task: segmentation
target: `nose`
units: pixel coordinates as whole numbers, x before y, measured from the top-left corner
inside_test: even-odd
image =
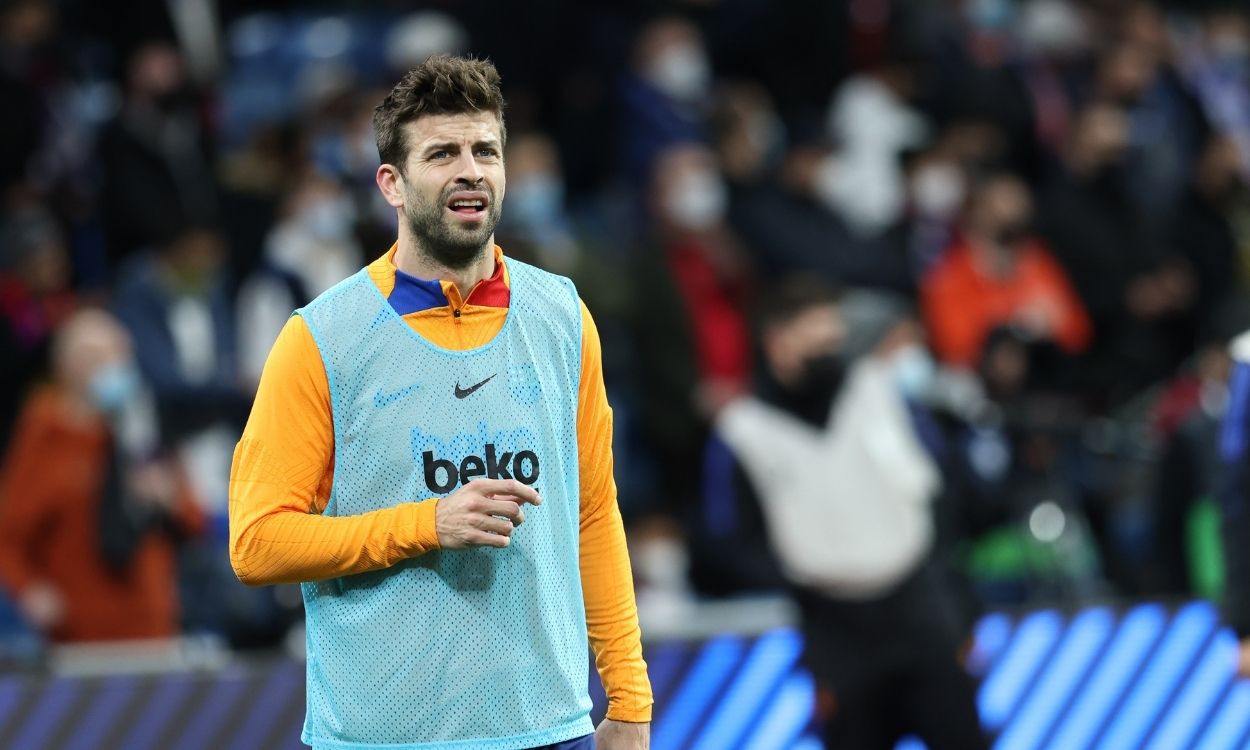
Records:
[[[480,165],[475,158],[471,150],[467,149],[461,152],[457,162],[458,167],[456,181],[475,184],[481,181],[483,177],[483,173]]]

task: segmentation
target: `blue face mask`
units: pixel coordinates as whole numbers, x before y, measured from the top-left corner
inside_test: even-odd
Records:
[[[343,240],[350,237],[355,219],[355,209],[346,198],[321,200],[309,207],[301,217],[301,221],[312,235],[320,240],[327,241]]]
[[[971,0],[964,7],[966,16],[971,23],[978,28],[985,31],[1000,31],[1008,28],[1013,21],[1014,9],[1011,3],[1007,0]]]
[[[97,407],[107,413],[117,412],[137,393],[141,385],[139,374],[132,364],[111,364],[100,369],[92,377],[89,383],[89,389],[92,400]]]
[[[934,379],[936,368],[931,357],[923,347],[916,345],[909,345],[897,352],[892,359],[893,376],[896,384],[904,396],[910,399],[920,399],[927,395]]]
[[[564,192],[563,185],[557,177],[547,174],[531,174],[509,183],[506,195],[505,211],[507,217],[520,226],[531,227],[557,220],[563,210]]]

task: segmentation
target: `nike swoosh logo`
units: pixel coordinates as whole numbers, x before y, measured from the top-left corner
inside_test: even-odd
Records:
[[[413,384],[393,392],[385,393],[380,390],[374,394],[373,401],[375,407],[381,409],[413,393],[419,389],[419,384]]]
[[[462,389],[457,382],[457,383],[454,389],[454,396],[458,399],[463,399],[474,393],[497,375],[497,373],[490,376],[484,380],[466,389]]]

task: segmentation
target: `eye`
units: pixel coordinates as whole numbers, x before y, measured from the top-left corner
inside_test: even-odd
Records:
[[[445,159],[450,157],[450,152],[446,150],[438,150],[440,151],[433,152],[430,156],[431,159],[436,160],[440,160]]]
[[[479,148],[477,153],[479,157],[484,158],[492,158],[497,156],[497,152],[494,148],[488,147]]]

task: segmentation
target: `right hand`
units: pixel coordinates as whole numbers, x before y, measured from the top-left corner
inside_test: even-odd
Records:
[[[143,506],[167,510],[172,510],[176,504],[178,493],[177,479],[174,472],[165,461],[152,461],[133,469],[128,476],[130,495]]]
[[[48,631],[60,624],[65,614],[65,605],[64,598],[56,587],[45,581],[37,581],[28,585],[20,594],[17,604],[22,615],[32,627],[40,631]]]
[[[440,547],[444,549],[464,549],[484,546],[501,548],[509,546],[512,531],[524,521],[523,502],[538,506],[543,501],[536,490],[514,479],[475,479],[445,498],[438,501],[435,513],[436,530]]]

